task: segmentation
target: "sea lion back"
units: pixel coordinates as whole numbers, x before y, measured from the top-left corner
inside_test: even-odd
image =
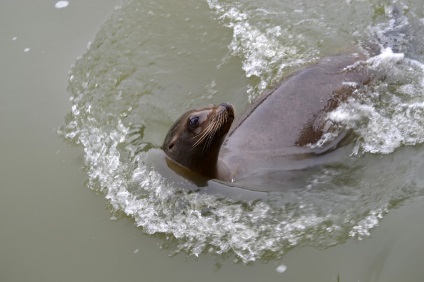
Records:
[[[354,90],[368,83],[372,77],[372,73],[360,66],[351,67],[366,56],[354,54],[328,57],[315,64],[293,74],[281,82],[278,86],[267,92],[249,107],[244,116],[236,122],[226,139],[221,149],[219,158],[222,166],[228,168],[227,176],[232,179],[224,179],[234,181],[239,178],[262,171],[275,169],[284,170],[298,169],[304,165],[292,161],[302,155],[314,153],[311,149],[304,145],[316,143],[328,128],[326,117],[328,112],[337,107],[340,102],[351,96]]]

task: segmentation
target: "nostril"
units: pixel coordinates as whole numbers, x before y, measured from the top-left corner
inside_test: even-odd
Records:
[[[228,117],[234,119],[234,115],[235,111],[233,106],[230,104],[224,102],[220,104],[219,107],[221,107],[220,111],[224,111],[226,112]]]
[[[170,145],[169,143],[168,149],[170,149],[171,150],[174,146],[176,144],[172,143]]]
[[[219,105],[222,106],[226,108],[230,107],[229,104],[228,104],[224,102]]]

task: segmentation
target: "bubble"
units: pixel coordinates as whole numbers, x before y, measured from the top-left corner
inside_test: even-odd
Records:
[[[280,265],[276,268],[277,273],[278,272],[279,273],[283,273],[287,270],[287,266],[283,264],[282,264]]]
[[[55,3],[55,7],[56,9],[60,9],[65,8],[69,6],[69,1],[59,1]]]

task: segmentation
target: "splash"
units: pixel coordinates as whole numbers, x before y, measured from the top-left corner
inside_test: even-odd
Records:
[[[283,28],[278,16],[270,17],[270,11],[260,7],[252,9],[247,5],[209,0],[210,9],[194,0],[174,6],[172,11],[167,10],[168,5],[159,0],[147,3],[134,1],[117,9],[70,71],[69,86],[71,109],[59,134],[70,142],[83,148],[89,187],[104,194],[110,203],[111,211],[132,217],[136,225],[147,234],[165,234],[164,245],[170,242],[170,253],[184,252],[196,256],[206,253],[224,257],[235,255],[242,262],[277,259],[294,247],[305,245],[324,248],[341,243],[352,237],[361,238],[368,236],[384,215],[401,202],[423,192],[414,185],[415,170],[410,165],[410,158],[399,161],[394,166],[382,165],[369,154],[359,158],[346,158],[343,162],[318,168],[305,178],[306,184],[301,188],[283,187],[284,193],[269,193],[266,200],[239,200],[207,192],[213,189],[213,181],[201,192],[192,192],[190,183],[171,180],[171,174],[160,168],[160,160],[154,158],[154,154],[174,117],[194,101],[186,102],[193,93],[205,91],[211,99],[220,94],[221,72],[233,73],[226,52],[219,53],[215,50],[230,48],[231,56],[240,58],[245,75],[249,77],[251,98],[276,81],[288,69],[314,60],[319,51],[313,47],[309,48],[306,39],[300,35],[300,30]],[[387,69],[387,80],[358,100],[351,100],[330,115],[330,120],[353,128],[359,136],[357,146],[361,151],[373,153],[390,153],[403,144],[416,144],[424,141],[422,65],[415,61],[401,58]],[[332,27],[324,25],[318,18],[314,24],[325,27],[322,32],[331,34]],[[388,63],[375,59],[382,71]],[[234,32],[227,34],[222,25]],[[375,172],[382,167],[376,181]],[[210,8],[220,21],[212,17]],[[283,40],[290,37],[290,44]],[[400,177],[398,170],[405,171]],[[270,23],[263,18],[272,18]]]
[[[388,154],[393,152],[402,145],[415,145],[424,142],[424,65],[418,61],[406,58],[403,53],[393,53],[391,49],[387,48],[381,54],[367,60],[366,64],[377,72],[379,77],[384,77],[383,81],[374,87],[366,90],[339,107],[328,115],[329,120],[342,126],[354,130],[358,137],[356,146],[354,150],[355,155],[359,152]]]
[[[209,7],[215,11],[220,20],[224,21],[226,26],[233,30],[233,38],[228,47],[230,49],[233,56],[238,56],[242,59],[243,67],[247,77],[259,79],[249,86],[248,92],[250,101],[257,97],[260,93],[274,84],[291,68],[300,66],[312,61],[316,60],[317,50],[312,48],[308,49],[301,48],[301,51],[297,46],[301,45],[302,38],[298,35],[293,35],[288,29],[284,29],[279,25],[255,25],[253,19],[262,18],[272,14],[274,17],[276,13],[268,11],[262,7],[256,9],[244,11],[245,7],[240,4],[234,3],[229,4],[214,0],[208,0]],[[291,42],[287,42],[288,37]]]

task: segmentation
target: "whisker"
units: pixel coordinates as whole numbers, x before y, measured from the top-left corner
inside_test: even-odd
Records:
[[[211,144],[213,140],[215,133],[216,132],[211,132],[213,133],[209,135],[202,150],[202,155],[209,150]]]
[[[199,138],[193,146],[194,147],[198,146],[198,145],[206,139],[209,134],[209,132],[213,129],[214,125],[214,123],[212,122],[201,132],[197,135],[192,138],[196,138],[199,137]]]
[[[214,120],[207,125],[207,127],[198,134],[193,137],[194,138],[198,138],[196,142],[193,144],[192,148],[198,147],[201,143],[205,142],[203,147],[202,150],[202,154],[209,149],[214,139],[217,132],[221,129],[222,125],[226,123],[228,119],[228,115],[224,112],[220,112],[214,119]]]

